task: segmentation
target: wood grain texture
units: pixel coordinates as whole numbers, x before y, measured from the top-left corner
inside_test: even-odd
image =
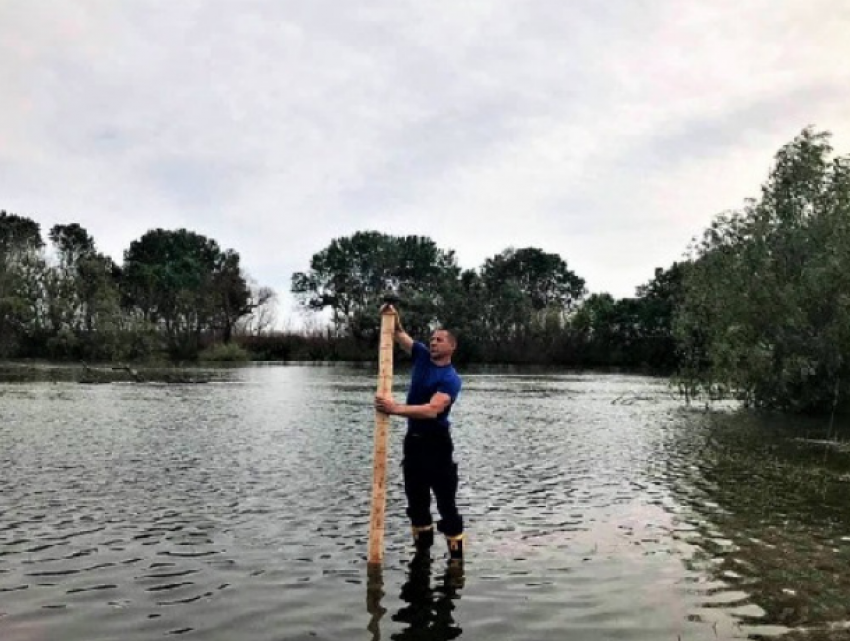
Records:
[[[368,564],[379,565],[383,562],[385,517],[388,437],[390,416],[376,410],[374,436],[373,475]],[[381,319],[379,358],[379,367],[377,391],[378,395],[387,396],[392,394],[394,333],[396,317],[392,312],[383,312]]]

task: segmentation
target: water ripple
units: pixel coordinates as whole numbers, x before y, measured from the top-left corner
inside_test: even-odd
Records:
[[[731,411],[703,412],[681,407],[661,380],[643,377],[469,372],[455,416],[456,454],[461,463],[460,501],[468,524],[469,561],[460,573],[445,565],[443,543],[438,541],[433,564],[409,564],[411,550],[399,467],[402,423],[395,420],[391,434],[385,562],[381,576],[366,575],[365,558],[368,538],[375,372],[367,368],[286,366],[235,369],[232,382],[209,385],[0,385],[0,594],[0,638],[124,639],[131,641],[171,636],[216,640],[417,638],[586,639],[730,639],[786,633],[831,634],[849,619],[840,574],[850,561],[850,524],[841,477],[850,467],[839,452],[818,469],[828,470],[812,485],[785,440],[767,436],[762,426]],[[788,568],[789,557],[819,570],[817,583]],[[824,451],[805,444],[803,456],[820,463]],[[404,367],[393,391],[403,395]],[[814,615],[813,598],[829,615]]]

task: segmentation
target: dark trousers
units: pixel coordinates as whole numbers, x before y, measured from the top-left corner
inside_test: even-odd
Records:
[[[407,513],[414,527],[423,527],[433,524],[430,506],[432,490],[435,497],[441,520],[438,524],[438,530],[448,536],[455,536],[463,533],[463,522],[456,505],[456,497],[458,486],[458,469],[453,457],[453,444],[449,434],[447,432],[422,435],[409,433],[405,436],[403,465],[404,486],[408,504]]]

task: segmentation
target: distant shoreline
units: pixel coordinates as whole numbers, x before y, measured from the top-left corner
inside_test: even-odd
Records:
[[[42,361],[0,361],[0,383],[55,382],[72,382],[88,384],[123,382],[190,383],[205,383],[219,378],[227,371],[227,367],[211,367],[201,364],[189,366],[162,364],[143,364],[103,363],[91,364],[79,362],[69,363]]]
[[[157,361],[133,363],[117,362],[102,362],[96,363],[37,360],[12,360],[0,361],[0,383],[53,382],[100,383],[121,382],[205,382],[227,378],[230,371],[247,367],[280,366],[348,366],[367,369],[378,366],[375,360],[332,360],[294,359],[290,360],[247,361],[232,362],[222,361],[193,361],[176,363]],[[613,367],[581,368],[548,364],[524,363],[464,363],[457,366],[468,375],[492,372],[542,372],[637,375],[668,379],[671,374],[647,369],[629,369]],[[405,358],[399,358],[398,366],[403,370],[405,366]]]

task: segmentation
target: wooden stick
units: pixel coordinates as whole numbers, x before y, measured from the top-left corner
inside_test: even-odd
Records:
[[[386,494],[387,448],[388,434],[390,419],[389,415],[376,410],[375,418],[372,496],[368,564],[379,565],[383,562]],[[385,310],[381,316],[378,386],[377,393],[381,396],[390,396],[392,392],[394,331],[396,316],[392,311]]]

